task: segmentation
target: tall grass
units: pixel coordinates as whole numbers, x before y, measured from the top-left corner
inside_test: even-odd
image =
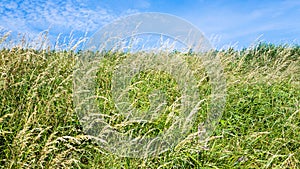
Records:
[[[0,53],[0,168],[200,168],[204,167],[219,168],[300,168],[300,48],[296,46],[278,46],[262,43],[252,48],[236,51],[232,49],[213,52],[220,57],[225,70],[227,85],[227,101],[222,118],[213,134],[204,143],[198,141],[197,137],[198,126],[195,124],[188,137],[172,150],[163,153],[158,156],[145,158],[132,158],[120,157],[110,153],[94,142],[91,136],[85,134],[74,111],[73,102],[73,74],[75,61],[79,54],[71,51],[58,51],[46,49],[39,50],[17,46],[13,48],[3,48]],[[108,53],[99,65],[97,93],[102,99],[98,99],[99,108],[110,117],[106,119],[109,123],[118,127],[122,120],[115,108],[111,93],[111,84],[112,72],[121,60],[131,55],[120,53]],[[130,94],[136,107],[149,109],[149,100],[145,99],[150,89],[157,87],[157,83],[167,94],[167,107],[172,105],[179,96],[175,83],[168,75],[154,72],[143,72],[135,81],[143,80],[144,84],[140,82]],[[209,80],[206,76],[201,66],[201,61],[190,55],[182,55],[190,66],[197,74],[200,92],[204,98],[208,98],[210,94]],[[170,108],[150,126],[142,126],[138,124],[119,127],[119,131],[133,129],[138,134],[143,134],[151,129],[158,132],[168,126],[167,114],[175,110]],[[209,102],[205,102],[199,111],[198,122],[202,119],[208,108]]]

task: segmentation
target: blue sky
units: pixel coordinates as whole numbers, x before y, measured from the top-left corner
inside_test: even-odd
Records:
[[[299,44],[300,38],[300,0],[245,0],[241,1],[235,0],[181,0],[100,0],[96,1],[74,0],[50,0],[46,1],[40,0],[1,0],[0,7],[0,33],[4,31],[12,31],[12,34],[25,33],[29,36],[34,37],[44,30],[49,30],[49,37],[53,44],[59,33],[67,37],[72,30],[75,37],[83,36],[86,32],[88,37],[105,25],[120,17],[140,12],[160,12],[175,15],[184,19],[198,27],[216,48],[232,46],[239,48],[246,47],[254,43],[258,40],[278,44],[282,43]]]

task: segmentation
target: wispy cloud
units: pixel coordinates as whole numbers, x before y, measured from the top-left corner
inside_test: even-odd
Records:
[[[34,1],[28,0],[13,2],[9,0],[5,0],[1,2],[0,9],[1,14],[0,19],[0,25],[6,28],[6,29],[18,32],[39,32],[45,30],[49,28],[56,33],[66,32],[73,31],[93,31],[97,29],[101,26],[111,21],[116,17],[112,11],[100,7],[91,8],[85,5],[84,1],[79,0],[57,1]]]
[[[300,20],[298,16],[300,12],[300,0],[266,1],[234,1],[230,0],[226,1],[213,1],[199,0],[195,1],[189,0],[184,1],[163,0],[159,1],[151,0],[128,0],[124,1],[116,0],[91,1],[81,0],[50,0],[46,1],[40,0],[18,0],[14,1],[8,0],[1,0],[0,7],[0,27],[16,32],[23,32],[35,34],[48,29],[55,36],[60,33],[67,34],[72,31],[79,32],[88,32],[92,34],[104,25],[120,17],[140,12],[149,12],[154,11],[158,12],[169,13],[186,19],[198,27],[209,37],[217,34],[221,42],[227,43],[241,41],[246,45],[252,42],[248,39],[254,39],[263,34],[276,39],[300,39]]]
[[[298,15],[300,8],[300,1],[286,0],[287,1],[265,2],[259,2],[255,3],[255,1],[243,2],[231,4],[225,1],[222,3],[216,3],[209,8],[209,10],[204,8],[198,15],[194,13],[195,22],[199,24],[197,25],[205,31],[209,37],[210,34],[216,34],[221,36],[221,41],[228,43],[233,43],[241,41],[246,45],[251,44],[250,40],[254,40],[261,35],[268,37],[267,41],[276,39],[281,40],[292,40],[296,38],[300,33],[300,20]],[[290,32],[296,33],[293,37]]]
[[[135,1],[136,7],[139,8],[144,8],[145,9],[150,7],[151,5],[149,1],[145,0],[137,0],[139,1]]]

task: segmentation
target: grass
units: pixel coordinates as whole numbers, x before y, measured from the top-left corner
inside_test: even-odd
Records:
[[[0,168],[300,168],[300,48],[296,46],[278,46],[262,43],[252,48],[236,51],[232,49],[212,52],[221,59],[227,83],[227,98],[223,115],[217,127],[213,133],[205,142],[199,142],[195,134],[198,130],[198,126],[194,125],[188,138],[175,148],[154,157],[142,158],[136,158],[120,157],[110,153],[94,142],[91,136],[85,134],[74,111],[73,98],[73,74],[75,62],[79,55],[75,52],[26,49],[19,47],[0,50]],[[162,113],[150,124],[123,124],[124,118],[114,105],[114,100],[111,90],[112,73],[121,61],[131,56],[123,53],[111,53],[107,52],[100,64],[97,76],[97,95],[101,96],[97,101],[100,110],[110,118],[104,119],[119,131],[132,131],[136,134],[153,136],[161,132],[171,124],[172,119],[168,119],[170,113],[176,114],[181,113],[175,103],[180,97],[176,81],[166,73],[151,71],[145,71],[134,77],[132,83],[134,88],[129,93],[135,107],[142,110],[149,110],[151,100],[147,97],[154,89],[159,89],[165,92],[167,101]],[[209,80],[206,76],[200,60],[190,55],[182,55],[195,74],[201,99],[209,100],[210,93]],[[209,101],[205,101],[198,113],[196,122],[200,124],[209,108]]]

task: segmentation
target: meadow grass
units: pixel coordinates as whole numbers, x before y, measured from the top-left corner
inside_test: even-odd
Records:
[[[65,51],[38,50],[27,48],[17,47],[0,50],[0,168],[167,168],[300,168],[300,48],[296,46],[277,46],[263,43],[254,47],[238,51],[231,49],[211,52],[220,58],[224,71],[227,84],[227,96],[226,105],[221,120],[212,135],[203,142],[199,142],[197,137],[198,128],[197,124],[201,122],[208,111],[209,101],[205,101],[198,113],[196,124],[191,130],[189,136],[173,149],[154,157],[138,158],[120,157],[110,153],[94,142],[91,136],[85,134],[74,111],[73,98],[73,73],[76,60],[79,56],[79,52]],[[131,54],[107,52],[99,64],[99,70],[97,74],[97,90],[99,109],[107,115],[106,121],[113,126],[120,132],[132,130],[138,135],[142,135],[151,131],[150,135],[156,135],[169,126],[172,120],[168,119],[170,113],[180,113],[176,107],[172,106],[180,96],[175,80],[167,74],[153,71],[143,72],[133,79],[134,88],[129,94],[135,107],[145,110],[150,108],[148,96],[152,89],[159,89],[165,92],[167,100],[165,111],[152,123],[143,125],[137,124],[122,124],[123,118],[115,108],[111,90],[112,73],[120,62]],[[195,73],[198,84],[200,95],[204,100],[209,100],[210,92],[209,80],[200,59],[189,54],[181,54]]]

